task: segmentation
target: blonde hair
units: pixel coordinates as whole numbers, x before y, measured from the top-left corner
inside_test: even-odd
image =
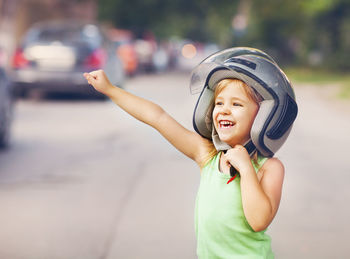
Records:
[[[212,101],[212,103],[209,109],[212,111],[210,113],[211,115],[214,107],[214,103],[217,97],[228,85],[232,85],[241,87],[245,92],[248,98],[255,102],[259,104],[263,99],[255,90],[242,81],[238,79],[223,79],[217,83],[214,93],[214,97]],[[209,147],[209,152],[205,155],[207,156],[203,159],[203,163],[199,166],[202,168],[214,157],[218,154],[218,152],[212,142],[210,142]],[[258,151],[254,151],[253,155],[252,153],[253,162],[257,167],[258,163]]]

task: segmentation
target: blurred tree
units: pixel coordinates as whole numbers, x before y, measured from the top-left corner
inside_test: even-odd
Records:
[[[310,50],[317,51],[319,52],[323,61],[322,65],[329,68],[334,68],[346,71],[350,70],[350,1],[346,0],[337,0],[325,8],[315,13],[310,33],[309,46]]]
[[[279,62],[286,63],[295,62],[297,57],[296,53],[300,51],[301,43],[303,40],[305,26],[308,22],[303,13],[301,4],[304,0],[269,0],[261,1],[255,0],[252,5],[250,17],[251,16],[248,33],[243,42],[248,44],[252,44],[257,47],[266,50],[279,60]]]
[[[267,51],[280,62],[287,64],[307,64],[346,69],[350,68],[350,32],[350,0],[267,0],[263,1],[255,0],[218,0],[214,3],[208,0],[120,0],[99,0],[99,16],[100,20],[112,21],[115,26],[129,29],[135,32],[137,36],[141,36],[146,31],[152,31],[159,38],[167,38],[171,36],[177,36],[194,40],[215,42],[224,47],[239,45],[246,45],[260,48]]]
[[[144,32],[150,30],[154,32],[158,37],[163,38],[172,36],[187,37],[194,40],[205,41],[217,41],[221,43],[227,42],[228,35],[230,35],[230,26],[233,13],[234,14],[238,1],[222,0],[217,0],[214,5],[208,0],[195,0],[191,1],[185,0],[179,0],[175,1],[171,0],[99,0],[99,16],[101,20],[109,20],[114,22],[115,26],[133,30],[139,37]]]
[[[251,45],[266,50],[280,62],[283,64],[297,64],[319,66],[344,70],[349,69],[350,65],[350,0],[344,0],[268,0],[262,1],[254,0],[250,9],[250,18],[247,32],[244,37],[234,43],[240,45]]]

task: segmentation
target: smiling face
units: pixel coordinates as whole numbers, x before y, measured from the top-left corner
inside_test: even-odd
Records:
[[[254,100],[250,93],[252,90],[240,80],[234,79],[225,79],[220,81],[217,87],[216,86],[215,99],[213,113],[213,123],[221,141],[226,143],[233,147],[237,144],[244,145],[250,138],[250,131],[259,108],[258,102]]]

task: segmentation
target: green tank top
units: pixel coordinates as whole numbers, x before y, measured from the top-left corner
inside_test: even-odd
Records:
[[[247,221],[244,214],[242,205],[240,183],[240,179],[239,175],[233,182],[227,183],[231,176],[224,174],[219,171],[219,163],[221,151],[209,162],[205,166],[202,170],[201,179],[196,201],[195,218],[195,222],[197,241],[197,254],[199,259],[212,259],[219,258],[221,259],[234,258],[258,259],[256,258],[267,259],[274,258],[271,248],[271,240],[269,236],[265,234],[265,230],[260,232],[254,232]],[[259,156],[258,162],[259,166],[255,167],[256,173],[267,159]]]

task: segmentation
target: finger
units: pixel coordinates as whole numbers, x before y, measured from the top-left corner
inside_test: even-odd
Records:
[[[229,159],[228,158],[228,154],[227,153],[223,155],[224,162],[228,165],[230,165]]]
[[[238,144],[233,147],[237,150],[245,150],[245,147],[242,145]]]
[[[93,77],[90,73],[85,73],[83,74],[86,79],[86,80],[90,80],[94,78]]]
[[[102,71],[100,70],[96,70],[89,73],[94,79],[96,79],[100,76]]]
[[[92,85],[92,81],[93,79],[89,74],[85,73],[84,72],[84,77],[85,77],[88,83],[88,84]]]

